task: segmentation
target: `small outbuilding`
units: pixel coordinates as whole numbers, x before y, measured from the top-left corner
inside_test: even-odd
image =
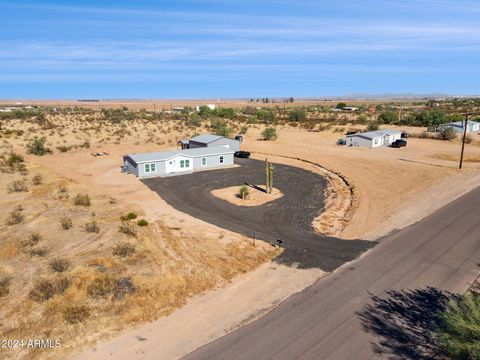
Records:
[[[173,151],[156,152],[124,155],[123,159],[124,163],[122,171],[134,174],[140,178],[155,177],[159,177],[184,174],[202,170],[217,169],[234,165],[234,151],[224,146],[217,146],[215,147],[204,147],[185,149]]]
[[[222,146],[234,151],[240,151],[240,147],[241,139],[232,139],[217,135],[207,134],[203,134],[192,138],[189,140],[183,140],[179,141],[179,143],[183,149],[188,149],[208,147],[213,147]]]
[[[455,131],[459,133],[463,133],[464,131],[465,122],[463,121],[458,121],[456,122],[452,122],[444,124],[439,127],[439,131],[443,128],[451,128]],[[480,130],[480,122],[474,121],[469,120],[467,123],[467,133],[474,132],[479,132]]]
[[[346,140],[346,146],[360,147],[358,146],[365,147],[374,148],[379,147],[390,146],[394,142],[402,138],[402,132],[394,130],[379,130],[370,132],[351,134],[347,135]]]

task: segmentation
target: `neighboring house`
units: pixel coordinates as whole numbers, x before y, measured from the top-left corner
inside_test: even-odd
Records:
[[[212,147],[223,146],[231,150],[236,151],[240,151],[240,140],[227,138],[222,136],[207,134],[203,134],[192,138],[193,139],[188,140],[183,140],[179,141],[179,143],[183,149],[188,149],[208,147]]]
[[[346,144],[348,146],[358,146],[374,148],[377,147],[388,146],[397,140],[401,138],[402,132],[394,130],[378,130],[364,133],[360,133],[347,135]]]
[[[171,151],[145,153],[125,155],[123,159],[124,163],[123,170],[133,174],[141,178],[176,175],[194,172],[194,171],[221,168],[234,165],[234,151],[222,146],[216,147],[209,147],[186,149]]]
[[[216,109],[216,105],[214,104],[206,104],[208,105],[204,105],[196,106],[196,111],[199,112],[201,107],[204,106],[208,107],[211,111],[212,109],[212,111]]]
[[[459,121],[455,122],[452,122],[441,125],[438,128],[439,131],[443,128],[451,128],[455,130],[455,131],[459,133],[463,133],[464,129],[465,121]],[[480,122],[473,121],[469,120],[467,123],[467,133],[472,132],[479,132],[480,130]]]

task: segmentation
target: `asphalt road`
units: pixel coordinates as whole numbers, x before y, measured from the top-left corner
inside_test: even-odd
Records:
[[[285,252],[275,260],[288,265],[294,264],[301,268],[317,267],[327,271],[332,271],[342,264],[355,258],[375,244],[374,242],[353,240],[347,241],[321,235],[315,232],[311,225],[313,220],[320,212],[324,205],[326,180],[320,175],[298,168],[285,165],[275,164],[274,175],[274,186],[282,191],[284,196],[278,200],[256,207],[241,207],[215,197],[211,194],[211,190],[244,184],[265,184],[265,162],[251,159],[235,159],[239,167],[194,173],[189,175],[147,179],[142,181],[176,209],[218,226],[241,234],[275,243],[277,239],[282,239]]]
[[[264,317],[232,333],[193,352],[185,359],[227,359],[231,360],[272,359],[350,359],[393,358],[412,359],[443,358],[428,335],[436,313],[454,292],[464,292],[479,273],[478,262],[480,258],[480,187],[472,192],[450,204],[420,222],[381,240],[377,246],[356,261],[345,265],[313,286],[290,298]]]

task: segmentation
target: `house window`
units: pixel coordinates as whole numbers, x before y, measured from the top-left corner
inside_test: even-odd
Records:
[[[207,164],[207,159],[205,156],[203,159],[202,157],[201,164],[202,166],[206,166]]]
[[[156,164],[154,163],[150,163],[152,164],[145,164],[144,169],[146,174],[147,173],[156,172]]]
[[[185,167],[188,168],[190,167],[190,160],[185,160]]]
[[[180,168],[185,168],[185,160],[181,160],[180,163]]]
[[[378,138],[374,139],[374,145],[378,145],[378,139],[376,139]]]
[[[219,159],[219,163],[222,164],[224,163],[224,156],[220,156]]]

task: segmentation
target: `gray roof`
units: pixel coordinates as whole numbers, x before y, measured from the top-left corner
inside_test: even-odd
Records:
[[[444,124],[444,126],[454,126],[463,128],[464,124],[464,121],[459,121],[455,122],[452,122]],[[478,124],[478,122],[470,120],[468,120],[468,125],[471,125]]]
[[[224,146],[218,146],[214,147],[207,147],[188,149],[179,150],[171,151],[155,152],[135,154],[126,155],[138,164],[148,162],[162,161],[167,160],[178,155],[183,155],[183,156],[192,158],[196,157],[217,155],[232,154],[235,152]]]
[[[189,140],[193,141],[206,144],[216,141],[225,137],[222,136],[209,134],[202,134],[197,136],[196,136]]]
[[[401,131],[385,129],[374,131],[369,132],[347,135],[347,137],[353,137],[357,136],[362,137],[368,139],[372,139],[382,137],[386,135],[399,134],[403,133]]]

